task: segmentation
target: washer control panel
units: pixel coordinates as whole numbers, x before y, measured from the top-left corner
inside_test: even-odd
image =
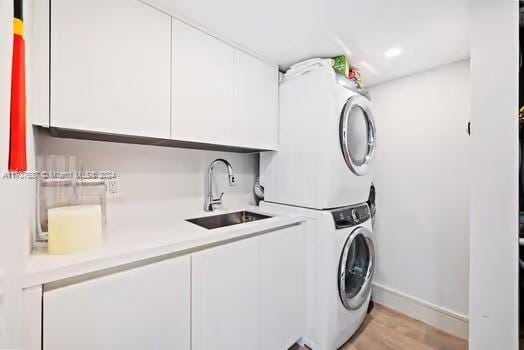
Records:
[[[369,207],[366,203],[358,205],[340,208],[332,210],[331,212],[333,216],[336,228],[338,229],[350,227],[355,226],[370,219],[370,215],[371,216]]]

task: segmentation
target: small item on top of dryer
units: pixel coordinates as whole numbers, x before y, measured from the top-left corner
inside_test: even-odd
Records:
[[[345,55],[341,55],[339,56],[333,57],[333,62],[334,60],[333,66],[334,70],[339,73],[349,78],[349,74],[351,70],[351,66],[350,65],[349,60]]]
[[[314,58],[299,62],[293,65],[285,72],[284,77],[285,79],[289,79],[301,75],[306,74],[315,69],[323,67],[332,67],[335,62],[331,59]]]
[[[348,78],[354,82],[360,90],[364,88],[363,86],[362,79],[360,72],[354,68],[352,68],[348,75]]]
[[[363,89],[363,86],[360,72],[354,67],[350,63],[349,59],[344,55],[340,55],[333,58],[334,63],[333,64],[333,69],[338,73],[342,75],[350,80],[355,84],[358,89]]]

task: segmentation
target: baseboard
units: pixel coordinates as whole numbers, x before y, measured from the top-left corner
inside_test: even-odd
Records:
[[[456,336],[463,339],[468,339],[468,318],[465,316],[435,305],[382,285],[374,283],[372,297],[375,302],[425,323],[430,325],[445,332]]]

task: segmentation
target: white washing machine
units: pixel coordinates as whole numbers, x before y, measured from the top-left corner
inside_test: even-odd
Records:
[[[358,329],[366,316],[370,299],[375,263],[374,238],[372,234],[370,207],[365,203],[329,210],[315,210],[271,203],[261,202],[260,207],[267,212],[304,215],[307,219],[306,223],[307,271],[306,288],[307,310],[307,330],[302,343],[315,350],[335,350],[342,346]]]
[[[288,78],[284,77],[279,86],[279,146],[277,152],[265,152],[261,154],[260,168],[261,182],[265,189],[265,201],[318,209],[336,208],[350,204],[365,202],[368,197],[371,180],[371,166],[375,149],[376,133],[370,100],[363,91],[357,89],[351,81],[336,72],[328,65],[319,65]]]

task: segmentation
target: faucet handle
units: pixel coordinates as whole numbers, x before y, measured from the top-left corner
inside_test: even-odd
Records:
[[[222,192],[218,197],[214,197],[211,199],[211,203],[216,204],[221,204],[222,198],[224,194],[224,192]]]

